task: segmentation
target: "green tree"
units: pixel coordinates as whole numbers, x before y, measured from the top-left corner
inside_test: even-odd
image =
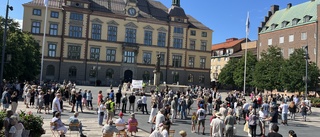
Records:
[[[253,75],[255,68],[255,66],[257,62],[257,58],[250,52],[248,52],[247,55],[246,72],[246,87],[252,87],[254,86]],[[244,70],[245,60],[245,56],[243,56],[235,66],[235,70],[233,74],[233,79],[235,83],[236,86],[240,88],[241,87],[243,87],[244,81]]]
[[[40,56],[40,48],[38,43],[29,33],[23,32],[19,29],[19,24],[13,20],[9,19],[8,22],[8,26],[6,46],[6,50],[4,70],[4,78],[8,80],[13,80],[17,79],[22,80],[35,80],[37,76],[40,72],[40,65],[41,61]],[[2,21],[0,30],[0,34],[2,37],[4,30],[4,24],[3,22],[4,20],[1,16],[0,19]],[[11,54],[11,60],[7,62],[7,56]],[[2,48],[0,49],[0,53],[2,53]],[[2,47],[2,42],[3,42],[1,38],[1,46]]]
[[[282,89],[281,82],[280,71],[282,66],[284,62],[284,59],[280,48],[275,46],[271,46],[267,51],[263,51],[261,54],[261,59],[257,63],[255,67],[253,78],[254,78],[254,85],[259,89],[265,89],[271,91],[274,89]]]
[[[233,74],[236,68],[235,67],[238,62],[238,59],[234,58],[231,58],[226,65],[222,68],[220,73],[219,74],[218,79],[219,77],[219,83],[223,84],[224,85],[229,85],[234,87],[235,85],[235,83],[233,79]]]
[[[285,89],[289,91],[290,92],[300,91],[304,91],[305,89],[305,82],[303,78],[304,76],[305,78],[305,69],[306,71],[305,62],[305,51],[302,49],[296,49],[293,54],[291,54],[289,59],[285,61],[280,73],[281,75],[281,82]],[[317,85],[318,81],[319,73],[320,75],[319,70],[315,63],[308,63],[308,81],[309,79],[308,85],[308,89],[315,89]]]

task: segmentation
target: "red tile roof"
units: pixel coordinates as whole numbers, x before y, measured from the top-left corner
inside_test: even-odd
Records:
[[[245,38],[241,38],[243,39],[237,39],[233,40],[227,39],[227,41],[225,42],[213,45],[212,44],[212,49],[210,50],[214,50],[221,49],[230,48],[238,44],[243,42],[244,40],[245,42]],[[249,39],[248,41],[250,41]]]

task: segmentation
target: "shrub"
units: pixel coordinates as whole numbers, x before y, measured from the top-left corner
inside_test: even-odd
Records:
[[[20,119],[20,120],[23,124],[26,130],[30,130],[30,135],[28,136],[33,137],[41,137],[42,134],[45,134],[45,130],[42,128],[44,123],[43,122],[43,118],[40,116],[36,116],[32,114],[32,112],[25,113],[27,112],[24,111],[20,111],[19,115]]]

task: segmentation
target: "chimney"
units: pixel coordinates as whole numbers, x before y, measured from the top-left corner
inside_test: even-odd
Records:
[[[180,0],[172,0],[172,6],[176,6],[180,7]]]
[[[225,42],[229,42],[234,41],[239,39],[237,38],[230,38],[225,40],[227,41]]]
[[[316,0],[311,0],[311,2],[314,2]]]
[[[279,5],[272,5],[270,10],[273,15],[276,11],[280,10],[279,9]]]
[[[287,9],[290,9],[292,7],[292,3],[288,3],[287,5]]]

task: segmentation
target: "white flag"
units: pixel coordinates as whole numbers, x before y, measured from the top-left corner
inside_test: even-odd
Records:
[[[246,33],[249,34],[250,23],[249,16],[249,11],[247,14],[246,27]]]
[[[47,8],[48,4],[48,0],[44,0],[44,4]]]

